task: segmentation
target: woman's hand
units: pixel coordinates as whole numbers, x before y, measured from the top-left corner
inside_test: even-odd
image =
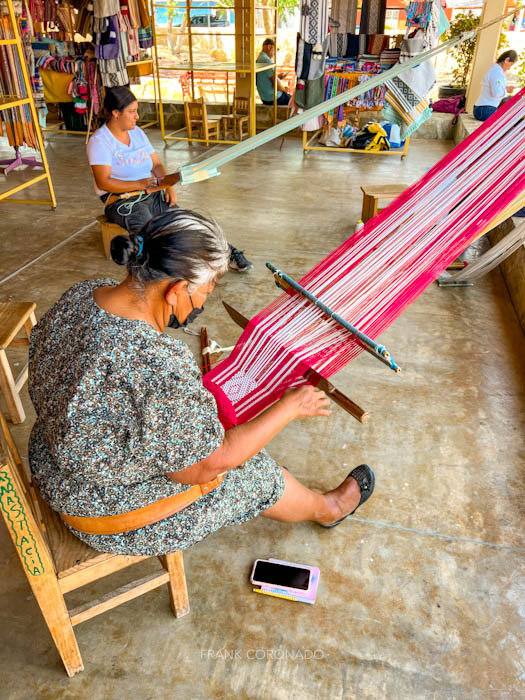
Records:
[[[296,418],[301,418],[317,416],[328,416],[331,412],[328,408],[330,401],[324,392],[316,389],[310,385],[306,385],[296,388],[287,390],[283,395],[281,401],[288,403]]]
[[[514,87],[512,86],[507,86],[506,89],[507,93],[512,94],[514,90]]]
[[[327,416],[331,413],[328,408],[329,400],[324,392],[320,391],[309,385],[287,390],[278,401],[251,420],[227,430],[222,443],[215,451],[199,462],[179,471],[168,473],[169,477],[180,483],[205,483],[213,479],[220,473],[234,468],[242,464],[259,452],[277,433],[294,419],[315,416]]]
[[[166,187],[165,192],[165,199],[168,204],[170,207],[175,205],[177,201],[177,195],[174,188],[170,186],[171,187]]]
[[[146,191],[148,194],[152,191],[157,187],[157,179],[154,177],[149,177],[138,180],[138,183],[140,183],[142,189]]]

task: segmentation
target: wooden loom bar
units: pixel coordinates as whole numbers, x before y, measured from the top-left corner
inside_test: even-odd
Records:
[[[201,348],[203,364],[202,370],[202,374],[208,373],[211,369],[211,365],[210,354],[208,350],[209,346],[209,341],[207,329],[206,327],[201,327]]]
[[[384,346],[378,344],[347,321],[307,290],[290,277],[268,262],[266,265],[272,272],[277,285],[285,291],[292,290],[297,292],[328,316],[335,321],[354,336],[356,340],[362,347],[397,373],[399,373],[400,369]]]

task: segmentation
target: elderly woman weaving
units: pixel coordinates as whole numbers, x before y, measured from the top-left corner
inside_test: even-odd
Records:
[[[242,523],[260,514],[286,522],[312,520],[328,528],[344,519],[372,494],[375,475],[367,465],[357,466],[335,490],[322,494],[311,491],[280,467],[263,449],[273,436],[293,419],[328,415],[326,394],[308,385],[287,391],[280,400],[251,421],[225,431],[219,420],[215,398],[203,387],[200,372],[187,346],[164,331],[168,327],[186,325],[200,311],[217,278],[225,272],[230,251],[219,227],[196,213],[176,208],[152,220],[139,235],[115,237],[111,246],[115,262],[127,265],[128,275],[120,284],[109,279],[90,280],[73,286],[43,317],[32,332],[30,355],[30,393],[38,416],[30,438],[30,466],[41,495],[79,538],[100,551],[131,555],[163,554],[189,547],[224,526]]]

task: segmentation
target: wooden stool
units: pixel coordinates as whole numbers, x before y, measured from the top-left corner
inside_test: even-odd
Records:
[[[392,185],[360,186],[363,193],[362,215],[361,216],[363,223],[374,217],[382,209],[378,209],[378,204],[380,199],[394,199],[410,186],[406,184]]]
[[[12,423],[22,423],[25,419],[25,414],[20,397],[20,392],[28,377],[28,362],[15,380],[6,355],[7,347],[28,346],[31,329],[36,323],[35,312],[36,304],[31,302],[0,302],[0,387],[5,399]],[[27,338],[16,339],[16,336],[24,326]]]
[[[363,198],[361,219],[364,223],[383,210],[378,208],[379,199],[395,199],[410,186],[406,184],[391,184],[389,185],[365,186],[360,186],[363,193]],[[465,264],[459,257],[447,267],[447,270],[456,270],[465,268]]]
[[[117,224],[109,222],[105,215],[101,215],[96,218],[101,227],[101,231],[104,249],[107,258],[111,260],[111,252],[110,248],[112,239],[119,235],[124,235],[129,236],[129,232]]]

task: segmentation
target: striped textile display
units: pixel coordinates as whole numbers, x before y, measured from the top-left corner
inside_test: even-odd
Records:
[[[300,280],[300,284],[344,319],[375,340],[445,269],[503,211],[525,193],[525,90],[522,90],[392,203],[317,265]],[[249,322],[230,356],[205,375],[204,383],[216,397],[220,412],[235,417],[242,424],[278,399],[287,388],[307,383],[302,375],[312,367],[327,379],[363,351],[350,333],[297,293],[287,292],[282,294]]]
[[[26,144],[34,149],[38,149],[34,127],[32,123],[29,105],[25,104],[0,111],[0,136],[6,134],[10,146],[17,147]],[[0,45],[0,99],[10,100],[27,97],[23,81],[23,76],[17,51],[15,45]],[[10,40],[15,37],[8,17],[0,16],[0,40]]]

